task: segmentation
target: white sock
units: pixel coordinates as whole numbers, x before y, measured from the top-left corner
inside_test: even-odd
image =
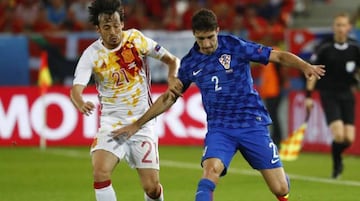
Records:
[[[164,201],[163,188],[161,184],[160,185],[161,189],[161,193],[159,197],[155,199],[150,198],[146,193],[144,193],[144,197],[145,201]]]
[[[116,201],[117,199],[116,200],[116,195],[114,190],[111,184],[109,186],[99,189],[95,189],[95,191],[96,201]]]

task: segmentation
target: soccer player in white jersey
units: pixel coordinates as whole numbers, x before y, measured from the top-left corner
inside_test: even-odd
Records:
[[[145,57],[149,56],[162,61],[169,66],[169,89],[177,93],[177,88],[181,89],[182,85],[176,78],[179,63],[179,59],[151,39],[146,37],[139,31],[134,29],[122,30],[124,26],[124,14],[120,0],[96,0],[89,6],[90,20],[101,37],[91,44],[83,53],[76,68],[73,84],[70,95],[72,101],[78,110],[86,115],[91,115],[95,107],[92,102],[83,99],[82,94],[93,74],[95,80],[101,107],[100,127],[91,146],[91,150],[95,195],[97,201],[113,201],[117,200],[111,181],[111,174],[119,162],[125,160],[132,168],[136,168],[144,191],[145,201],[164,201],[162,188],[159,179],[158,138],[153,131],[153,122],[149,122],[129,140],[113,139],[110,135],[112,130],[130,124],[138,119],[149,108],[152,103],[150,95],[150,83],[149,70],[145,62]]]

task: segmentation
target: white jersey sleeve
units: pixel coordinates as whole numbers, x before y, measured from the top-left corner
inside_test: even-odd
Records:
[[[92,52],[90,49],[94,47],[90,46],[83,52],[83,53],[80,58],[76,67],[76,69],[74,75],[73,85],[79,84],[80,85],[86,86],[91,78],[92,72],[94,65],[92,58]]]
[[[132,34],[129,35],[135,35],[139,36],[134,40],[141,40],[139,41],[134,41],[134,43],[140,46],[138,47],[142,55],[149,56],[156,59],[160,59],[168,52],[165,48],[161,46],[156,42],[150,38],[149,38],[146,36],[141,32],[135,29],[132,29],[128,31]]]

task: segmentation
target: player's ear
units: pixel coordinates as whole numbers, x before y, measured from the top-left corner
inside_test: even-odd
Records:
[[[95,26],[95,31],[100,34],[100,26],[98,25]]]

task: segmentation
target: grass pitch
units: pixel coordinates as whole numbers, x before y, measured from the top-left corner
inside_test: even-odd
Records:
[[[0,201],[95,201],[92,185],[92,173],[88,148],[84,147],[48,148],[44,151],[37,148],[9,147],[0,149]],[[290,201],[355,201],[360,200],[360,158],[353,156],[344,156],[345,170],[341,178],[337,180],[330,179],[331,169],[330,155],[326,154],[302,153],[297,161],[291,162],[284,162],[284,166],[291,179],[291,188]],[[194,195],[198,181],[202,173],[199,163],[202,152],[201,147],[173,147],[161,146],[160,151],[161,167],[160,178],[165,190],[165,201],[189,201],[194,200]],[[234,159],[227,175],[221,179],[214,194],[214,201],[276,201],[275,197],[271,194],[259,173],[251,168],[238,153]],[[113,184],[117,194],[118,200],[137,201],[143,201],[143,193],[136,172],[128,167],[126,163],[120,163],[113,175]]]

